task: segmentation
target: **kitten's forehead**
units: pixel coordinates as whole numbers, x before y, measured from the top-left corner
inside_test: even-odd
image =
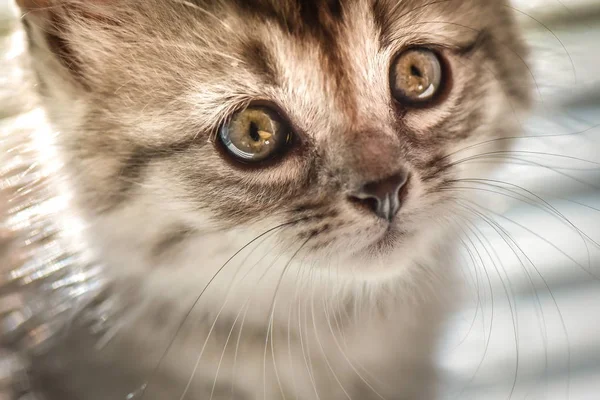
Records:
[[[487,11],[480,9],[481,1],[446,0],[442,1],[410,0],[359,0],[353,1],[331,0],[228,0],[221,3],[229,11],[230,26],[246,25],[252,40],[242,40],[240,51],[246,68],[267,85],[273,84],[284,91],[282,101],[297,112],[314,114],[330,125],[336,123],[356,125],[367,117],[381,121],[387,118],[385,105],[389,96],[387,71],[393,54],[408,45],[427,44],[439,44],[445,46],[461,46],[472,42],[485,25]],[[307,129],[313,132],[323,127],[312,126]],[[320,120],[303,118],[302,122]],[[475,11],[480,18],[471,18]]]
[[[424,36],[428,39],[437,34],[437,42],[455,41],[463,38],[466,32],[471,31],[473,35],[491,23],[501,21],[504,13],[498,14],[497,10],[505,7],[503,1],[483,0],[297,0],[222,0],[217,4],[228,11],[229,16],[235,15],[245,21],[251,20],[253,29],[271,29],[275,27],[294,38],[312,42],[326,48],[330,54],[335,56],[340,44],[340,34],[351,29],[355,32],[362,26],[368,28],[373,27],[370,32],[358,32],[364,34],[371,33],[375,35],[382,46],[388,46],[399,40],[409,40],[419,36]],[[206,7],[213,3],[202,0],[195,0]],[[353,42],[356,47],[361,42]]]
[[[85,9],[79,17],[66,6],[62,18],[69,22],[68,41],[58,42],[70,66],[78,66],[91,95],[108,108],[111,116],[120,115],[120,122],[131,120],[137,131],[145,131],[141,137],[157,141],[164,138],[156,123],[139,124],[139,116],[153,113],[172,129],[190,125],[189,118],[182,122],[176,115],[192,115],[195,132],[209,136],[223,120],[252,100],[264,100],[276,103],[300,129],[315,135],[347,131],[349,127],[356,130],[379,130],[374,124],[389,125],[390,111],[389,69],[395,53],[412,45],[453,47],[471,43],[483,29],[502,40],[506,24],[501,20],[506,13],[503,1],[487,0],[187,0],[106,0],[90,1],[76,5]],[[172,107],[165,111],[164,103]]]
[[[336,1],[295,2],[291,1],[274,6],[278,13],[257,14],[266,18],[261,20],[261,39],[263,51],[260,55],[269,55],[258,61],[254,58],[246,59],[248,67],[268,59],[271,67],[262,69],[270,72],[267,78],[278,90],[275,96],[297,111],[323,116],[330,124],[340,119],[356,121],[360,107],[369,104],[363,96],[373,96],[380,99],[386,95],[385,90],[377,94],[377,89],[385,85],[387,68],[380,54],[376,27],[363,1],[343,5]]]

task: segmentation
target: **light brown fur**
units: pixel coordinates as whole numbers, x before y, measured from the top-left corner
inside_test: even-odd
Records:
[[[527,107],[529,87],[523,47],[505,2],[494,0],[253,1],[105,0],[47,0],[40,2],[21,0],[31,40],[31,51],[50,115],[60,132],[61,150],[78,191],[77,199],[90,224],[89,231],[98,252],[103,254],[116,291],[135,317],[125,319],[122,331],[107,348],[102,365],[126,370],[138,380],[153,378],[145,398],[177,398],[185,387],[203,343],[207,343],[186,398],[206,399],[214,387],[236,387],[239,398],[258,399],[374,399],[431,400],[435,392],[432,352],[445,303],[452,294],[447,251],[452,248],[453,182],[466,174],[455,164],[455,151],[476,142],[515,134],[519,126],[516,111]],[[298,137],[294,149],[276,162],[252,169],[228,160],[215,142],[217,129],[232,113],[253,101],[271,101],[290,121]],[[428,108],[411,108],[395,102],[390,93],[389,70],[395,54],[412,46],[429,46],[442,54],[451,76],[444,96]],[[347,201],[348,194],[361,182],[381,179],[403,167],[412,174],[405,202],[396,219],[388,226]],[[187,309],[205,286],[209,285],[157,376],[150,374]],[[161,322],[156,324],[157,307],[168,310]],[[239,347],[234,343],[246,309]],[[251,241],[252,246],[228,262],[231,256]],[[228,389],[212,396],[231,397]],[[266,338],[271,326],[277,325],[271,338]],[[133,286],[137,297],[126,296]]]

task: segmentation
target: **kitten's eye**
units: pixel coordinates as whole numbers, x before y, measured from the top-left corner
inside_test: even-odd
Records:
[[[219,138],[229,153],[242,162],[255,162],[262,161],[278,154],[291,140],[291,132],[278,114],[270,109],[263,107],[249,107],[234,114],[230,120],[219,129]]]
[[[420,48],[408,50],[397,56],[392,66],[390,73],[391,86],[392,94],[397,101],[403,104],[410,105],[424,105],[433,100],[440,91],[442,85],[443,75],[442,63],[439,56],[431,50]]]

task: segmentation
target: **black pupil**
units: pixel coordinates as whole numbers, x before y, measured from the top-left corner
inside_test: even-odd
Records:
[[[414,65],[411,65],[410,70],[411,70],[411,74],[420,78],[422,78],[422,74],[420,69]]]
[[[250,122],[249,133],[249,135],[253,140],[257,142],[260,141],[259,129],[255,122],[251,121],[253,122]]]

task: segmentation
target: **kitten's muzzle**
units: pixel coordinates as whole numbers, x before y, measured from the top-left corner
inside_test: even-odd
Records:
[[[409,180],[409,173],[405,169],[401,169],[394,174],[381,180],[367,182],[361,185],[359,189],[349,194],[348,198],[350,202],[360,207],[370,211],[380,218],[385,220],[391,222],[400,209],[407,192],[407,184]]]

